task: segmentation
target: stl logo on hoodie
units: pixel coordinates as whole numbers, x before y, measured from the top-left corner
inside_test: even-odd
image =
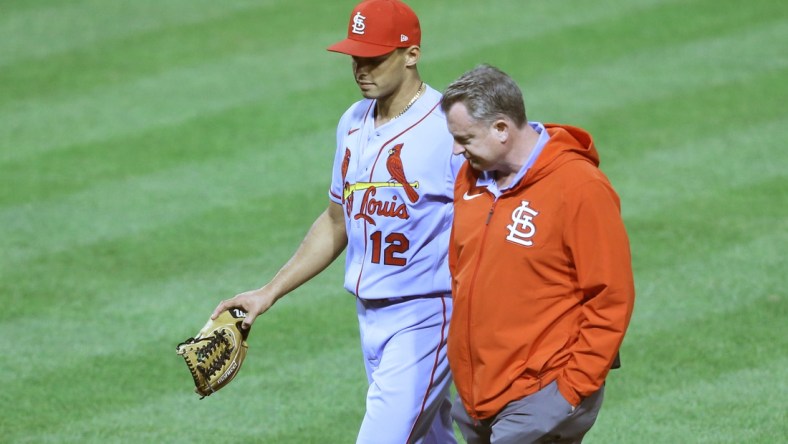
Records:
[[[533,218],[539,214],[537,211],[529,207],[530,202],[526,201],[522,201],[521,205],[514,210],[511,214],[512,224],[506,226],[510,233],[505,240],[529,247],[533,245],[531,238],[536,234],[536,228],[533,222]]]

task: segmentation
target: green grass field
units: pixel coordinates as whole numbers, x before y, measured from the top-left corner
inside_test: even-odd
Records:
[[[336,121],[345,108],[360,97],[351,75],[349,58],[323,50],[341,37],[355,0],[128,0],[0,0],[0,292],[3,356],[0,366],[0,441],[12,443],[178,443],[219,441],[274,443],[352,443],[364,411],[365,384],[353,301],[342,288],[342,260],[259,318],[250,338],[250,353],[239,376],[222,392],[198,402],[186,366],[175,353],[175,344],[197,332],[219,300],[263,284],[293,252],[307,228],[326,205]],[[424,28],[421,76],[438,90],[478,62],[494,63],[517,79],[524,91],[530,119],[577,124],[594,134],[604,169],[619,192],[632,245],[637,291],[636,311],[622,350],[623,368],[610,374],[605,405],[587,443],[788,443],[788,338],[786,301],[788,233],[788,81],[788,5],[772,0],[635,0],[629,1],[411,0]]]

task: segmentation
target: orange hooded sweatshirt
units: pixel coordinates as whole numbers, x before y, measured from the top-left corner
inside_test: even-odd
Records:
[[[448,356],[456,387],[470,416],[482,420],[494,416],[510,402],[532,394],[556,379],[561,393],[574,406],[601,387],[618,352],[634,306],[634,286],[628,239],[620,213],[620,200],[605,176],[598,168],[599,158],[590,135],[580,128],[547,124],[546,128],[550,137],[533,165],[519,182],[496,198],[486,187],[476,185],[480,174],[465,162],[455,184],[455,213],[449,254],[454,305],[448,340]]]

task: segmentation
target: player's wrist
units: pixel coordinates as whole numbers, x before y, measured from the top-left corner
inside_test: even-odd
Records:
[[[269,283],[265,285],[252,292],[255,299],[264,301],[268,301],[272,304],[280,299],[285,296],[286,292],[285,290],[273,283]]]

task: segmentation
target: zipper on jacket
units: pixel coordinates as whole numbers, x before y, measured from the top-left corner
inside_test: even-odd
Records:
[[[471,317],[473,312],[472,305],[476,279],[479,268],[484,252],[484,247],[486,243],[487,233],[487,229],[495,207],[497,203],[498,199],[494,197],[494,200],[488,213],[482,235],[482,240],[479,249],[479,253],[476,257],[476,261],[471,281],[470,290],[468,296],[468,311],[466,331],[468,345],[471,382],[473,385],[474,377],[474,368],[471,343],[471,337],[470,333],[471,327]],[[470,404],[473,406],[476,403],[471,392],[472,399]],[[478,417],[478,412],[474,410],[474,414]],[[476,418],[471,418],[475,423]]]
[[[495,205],[497,202],[497,200],[496,199],[491,207],[486,219],[485,224],[485,225],[489,225],[490,220],[492,216],[495,206]]]

